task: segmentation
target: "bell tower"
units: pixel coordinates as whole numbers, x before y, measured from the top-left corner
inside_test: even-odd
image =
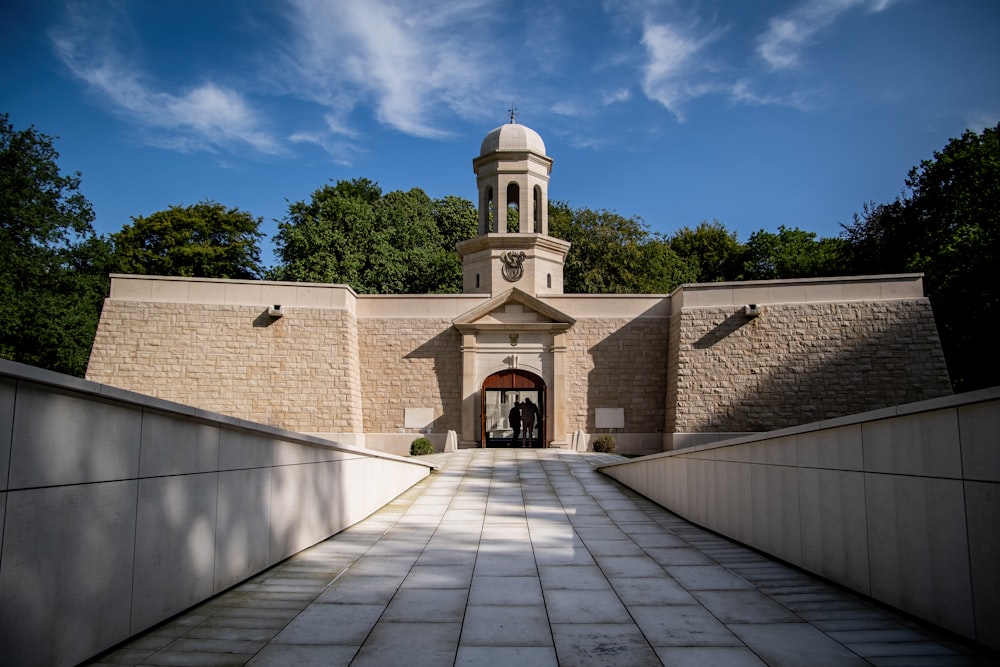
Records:
[[[546,155],[543,140],[534,130],[516,123],[512,109],[511,121],[489,132],[482,142],[479,156],[473,159],[478,191],[478,236],[459,243],[457,248],[463,264],[463,292],[496,295],[514,287],[532,295],[562,294],[563,290],[563,267],[570,243],[548,236],[548,184],[553,160]]]

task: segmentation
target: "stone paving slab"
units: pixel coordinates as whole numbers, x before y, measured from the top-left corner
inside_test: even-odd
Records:
[[[687,522],[597,472],[594,467],[621,459],[613,455],[546,450],[496,450],[431,455],[441,469],[364,521],[97,658],[91,665],[301,665],[502,666],[679,665],[998,665],[998,656]]]

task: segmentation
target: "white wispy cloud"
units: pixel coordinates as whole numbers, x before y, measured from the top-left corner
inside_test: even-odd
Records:
[[[819,38],[819,34],[851,9],[877,13],[903,0],[802,0],[789,11],[770,17],[767,29],[755,41],[755,52],[761,60],[741,57],[744,51],[739,39],[719,17],[701,12],[702,5],[687,5],[679,0],[606,0],[603,6],[617,26],[639,31],[643,52],[637,64],[640,87],[646,97],[661,104],[681,122],[685,121],[685,109],[690,101],[708,95],[723,96],[732,104],[754,106],[785,106],[807,111],[822,104],[822,85],[774,79],[774,71],[793,69],[800,64],[802,50]]]
[[[814,41],[816,34],[831,25],[846,12],[859,7],[871,13],[882,11],[899,0],[807,0],[789,11],[771,18],[768,23],[768,29],[757,39],[757,53],[773,70],[796,68],[801,64],[801,51]]]
[[[978,110],[967,114],[965,119],[967,128],[977,132],[981,132],[987,128],[996,127],[1000,122],[1000,112],[992,113]]]
[[[288,0],[291,47],[282,61],[280,75],[291,92],[321,104],[336,121],[328,127],[348,129],[351,110],[360,105],[371,106],[378,121],[408,135],[433,138],[448,135],[448,128],[440,123],[444,111],[466,117],[477,112],[477,94],[489,90],[491,71],[486,55],[495,51],[485,48],[484,25],[489,25],[493,4],[483,0],[433,0],[415,5],[387,0],[346,0],[337,4],[315,0]]]
[[[681,108],[682,102],[719,90],[719,84],[707,75],[705,62],[699,57],[707,46],[720,34],[716,31],[698,37],[691,29],[684,29],[666,22],[655,22],[650,20],[643,25],[642,43],[646,51],[647,59],[643,67],[641,84],[644,92],[650,99],[657,101],[674,114],[682,122],[684,118]]]
[[[740,79],[731,85],[728,91],[729,100],[735,103],[751,106],[781,106],[790,107],[804,111],[808,111],[814,108],[810,93],[795,90],[781,93],[767,92],[760,92],[749,79]]]
[[[295,143],[316,145],[326,152],[334,162],[343,166],[350,166],[358,153],[366,152],[364,148],[356,141],[359,137],[358,133],[350,127],[343,124],[340,118],[333,114],[325,114],[324,119],[326,128],[319,131],[300,131],[292,134],[289,139]]]
[[[604,92],[601,97],[601,106],[608,106],[629,101],[632,96],[632,92],[628,87],[623,87],[615,90]]]
[[[54,52],[71,73],[89,86],[95,94],[117,114],[126,118],[144,131],[148,143],[182,151],[250,149],[267,154],[281,154],[282,147],[263,127],[263,122],[243,96],[231,88],[212,81],[202,81],[175,92],[158,89],[136,65],[134,59],[121,52],[115,39],[126,19],[120,12],[100,13],[85,5],[70,4],[62,22],[49,33]]]

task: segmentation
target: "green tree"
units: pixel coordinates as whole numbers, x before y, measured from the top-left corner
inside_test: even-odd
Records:
[[[238,279],[255,279],[261,276],[259,240],[263,235],[259,232],[260,219],[236,208],[228,208],[214,201],[205,201],[189,206],[175,205],[146,217],[142,216],[132,217],[132,223],[111,236],[117,269],[126,273],[174,276]]]
[[[357,179],[324,186],[313,193],[310,200],[290,203],[288,213],[278,226],[279,232],[274,239],[280,264],[272,270],[270,277],[281,280],[348,284],[361,293],[370,292],[363,280],[364,269],[372,251],[372,243],[376,226],[374,206],[382,197],[380,186],[366,179]]]
[[[551,235],[568,241],[572,244],[564,268],[564,290],[569,293],[668,293],[683,282],[693,281],[696,275],[696,267],[676,255],[664,238],[651,234],[646,224],[639,218],[627,218],[609,211],[594,211],[586,208],[572,209],[564,202],[555,201],[549,205],[549,230]]]
[[[925,289],[934,309],[954,389],[964,391],[996,385],[1000,380],[1000,360],[991,337],[1000,316],[1000,289],[995,270],[1000,258],[1000,124],[977,133],[970,130],[950,140],[943,150],[911,169],[905,182],[908,192],[888,205],[866,205],[861,216],[855,215],[853,223],[843,229],[854,271],[867,273],[924,272]]]
[[[841,275],[845,272],[843,245],[843,238],[826,238],[816,239],[816,233],[780,226],[777,234],[760,230],[751,235],[744,249],[742,279],[753,280],[799,278]]]
[[[471,201],[455,197],[433,200],[418,188],[382,194],[378,185],[367,179],[356,179],[325,186],[314,192],[310,200],[292,203],[275,239],[280,264],[270,274],[277,279],[350,284],[358,293],[452,293],[461,291],[462,281],[461,263],[455,251],[455,243],[476,234],[476,213]]]
[[[59,156],[53,145],[53,138],[37,131],[33,126],[19,131],[14,129],[7,114],[0,116],[0,289],[6,313],[0,322],[0,356],[17,361],[77,376],[84,374],[103,299],[107,292],[107,270],[110,262],[109,245],[93,233],[93,208],[80,191],[81,174],[63,174],[58,165]]]
[[[734,281],[741,276],[743,247],[737,239],[736,232],[730,231],[717,219],[711,222],[703,221],[694,229],[685,226],[670,235],[669,243],[672,250],[680,257],[696,265],[697,269],[696,282]]]

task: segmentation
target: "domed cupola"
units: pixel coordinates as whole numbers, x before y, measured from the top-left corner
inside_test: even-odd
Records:
[[[481,144],[480,157],[499,151],[532,152],[541,156],[545,156],[545,148],[543,140],[538,133],[526,126],[511,122],[500,126],[488,133]]]
[[[537,132],[525,126],[515,123],[512,116],[511,122],[500,126],[488,133],[481,144],[480,155],[473,160],[479,193],[479,234],[498,233],[534,233],[547,234],[547,190],[552,161],[546,154],[544,142]]]
[[[563,287],[563,266],[569,247],[567,242],[548,236],[548,187],[552,161],[546,154],[545,144],[539,134],[526,126],[515,123],[512,112],[511,122],[491,130],[482,141],[479,156],[472,160],[478,186],[478,236],[459,243],[457,248],[463,263],[463,289],[464,293],[497,294],[515,286],[530,295],[561,294]]]

